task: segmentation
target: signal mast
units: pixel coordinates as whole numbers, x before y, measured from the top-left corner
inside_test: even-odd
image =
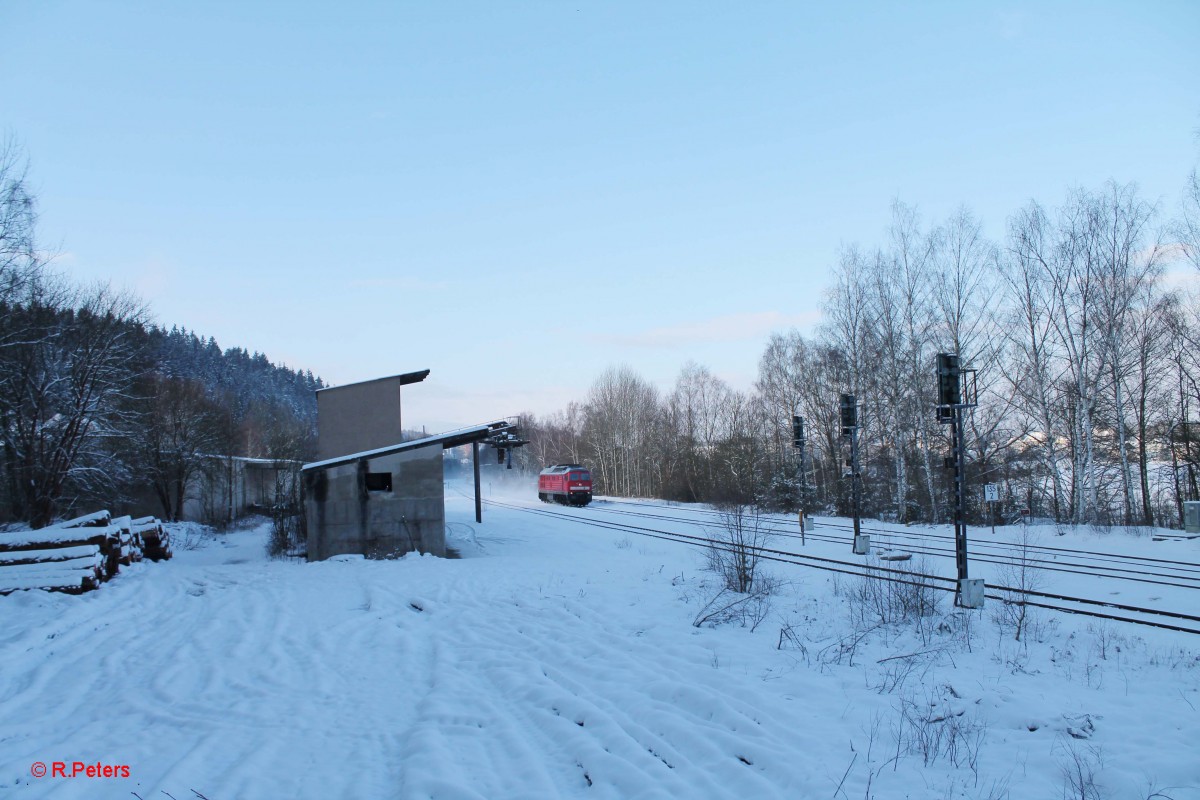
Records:
[[[853,521],[853,552],[858,555],[867,555],[870,551],[870,537],[861,534],[860,513],[860,499],[861,477],[859,466],[858,441],[858,407],[856,396],[851,394],[841,394],[839,404],[842,436],[850,440],[851,454],[849,461],[851,482]]]
[[[806,545],[805,536],[805,504],[807,492],[805,461],[805,448],[806,442],[803,417],[794,414],[792,418],[793,430],[793,447],[799,450],[798,455],[799,501],[799,524],[802,546]]]
[[[935,409],[938,423],[951,426],[951,457],[946,460],[946,466],[952,468],[955,497],[955,543],[957,574],[955,606],[967,608],[981,608],[984,604],[984,581],[980,579],[969,579],[968,572],[967,541],[965,517],[965,444],[964,413],[977,406],[976,370],[962,368],[958,353],[938,353],[936,370],[938,401]]]

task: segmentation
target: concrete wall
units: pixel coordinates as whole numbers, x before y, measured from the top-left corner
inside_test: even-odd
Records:
[[[204,468],[191,479],[186,486],[183,519],[217,525],[228,523],[250,513],[264,513],[275,504],[277,488],[286,499],[294,494],[292,480],[298,480],[298,466],[292,467],[258,463],[250,459],[216,457],[206,461]],[[160,516],[164,513],[160,502],[150,493],[147,505],[140,502],[133,504],[131,513]]]
[[[392,454],[305,472],[305,515],[309,561],[322,560],[338,554],[361,554],[371,558],[394,558],[413,550],[445,557],[444,485],[441,446],[437,444]],[[387,473],[391,475],[392,491],[368,491],[367,473]]]
[[[399,377],[394,376],[345,386],[322,389],[316,393],[318,409],[318,461],[390,446],[403,442],[401,422],[401,383]]]

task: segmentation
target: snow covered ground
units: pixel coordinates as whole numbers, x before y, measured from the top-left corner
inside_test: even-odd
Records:
[[[1022,643],[1003,633],[993,620],[996,603],[978,612],[955,612],[945,594],[935,616],[887,625],[865,624],[854,599],[859,579],[784,565],[770,568],[784,582],[758,628],[692,626],[716,586],[696,548],[491,504],[480,527],[466,496],[448,496],[449,529],[461,560],[412,556],[388,563],[351,559],[309,564],[267,560],[264,529],[209,537],[168,563],[135,565],[100,590],[77,598],[29,591],[0,598],[0,796],[187,798],[848,798],[1200,798],[1200,636],[1040,612]],[[33,763],[128,766],[128,777],[33,777]],[[1118,549],[1200,561],[1200,542],[1153,543],[1143,538],[1107,542]],[[1151,594],[1196,613],[1195,590],[1162,586]],[[848,546],[812,541],[804,552],[847,557]],[[1051,543],[1099,545],[1092,533],[1072,533]],[[680,517],[679,531],[696,515],[661,504],[653,513]],[[601,519],[604,503],[574,513]],[[522,497],[511,505],[540,508]]]

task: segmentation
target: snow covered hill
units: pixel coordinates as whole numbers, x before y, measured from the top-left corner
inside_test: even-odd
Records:
[[[1048,798],[1200,798],[1200,637],[1042,612],[1019,643],[993,622],[994,608],[955,613],[946,596],[935,614],[918,621],[864,625],[854,578],[781,565],[773,569],[783,583],[758,627],[692,625],[716,584],[697,549],[491,504],[476,527],[469,500],[452,495],[447,506],[451,541],[463,554],[458,561],[413,556],[386,563],[352,558],[308,565],[266,559],[264,529],[209,537],[165,566],[135,567],[99,591],[78,598],[32,592],[0,597],[0,794],[7,797],[274,798]],[[128,777],[56,777],[54,763],[128,767]],[[1200,549],[1192,541],[1177,546],[1195,561]],[[30,773],[36,761],[48,766],[45,778]],[[599,518],[602,505],[576,512]]]

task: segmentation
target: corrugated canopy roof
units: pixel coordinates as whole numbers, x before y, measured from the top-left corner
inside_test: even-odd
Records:
[[[436,435],[371,450],[306,464],[301,469],[305,471],[326,468],[369,458],[373,458],[388,455],[406,450],[440,445],[443,450],[474,442],[482,441],[494,434],[515,427],[511,422],[501,420],[475,426],[459,429]]]

